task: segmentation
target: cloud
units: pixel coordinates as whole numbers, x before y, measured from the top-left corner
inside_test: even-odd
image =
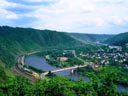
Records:
[[[112,22],[118,25],[123,25],[125,23],[123,19],[117,16],[112,16],[114,22]]]
[[[17,15],[10,11],[4,10],[5,9],[0,9],[1,18],[4,19],[17,19],[18,18]]]
[[[23,6],[25,7],[21,6],[15,6],[17,7],[6,8],[6,10],[13,12],[17,14],[25,14],[30,12],[34,10],[36,8],[31,7]]]
[[[126,27],[128,24],[128,6],[127,8],[128,1],[126,0],[77,0],[5,0],[1,0],[0,3],[0,14],[2,14],[2,18],[0,18],[0,20],[2,19],[6,20],[6,23],[3,22],[3,24],[0,23],[2,25],[7,24],[16,26],[21,26],[21,27],[25,25],[29,27],[32,27],[42,29],[50,29],[62,31],[73,32],[77,32],[96,33],[115,33],[115,32],[119,33],[128,30]]]
[[[58,0],[7,0],[8,2],[20,4],[27,5],[31,5],[36,6],[37,5],[41,5],[45,6],[46,4],[46,6],[57,1]]]

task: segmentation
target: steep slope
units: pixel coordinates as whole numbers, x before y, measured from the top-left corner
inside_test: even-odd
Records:
[[[91,34],[77,33],[71,33],[70,35],[75,38],[80,39],[78,40],[82,40],[86,42],[98,42],[96,41],[102,42],[108,39],[109,38],[113,37],[114,35],[98,34]]]
[[[126,44],[127,42],[128,44],[128,32],[124,33],[122,33],[115,36],[105,41],[105,43],[107,43],[111,45],[115,45],[122,46]]]
[[[0,29],[0,58],[1,62],[6,63],[8,65],[12,65],[14,60],[17,55],[20,55],[26,52],[31,52],[33,51],[45,49],[50,47],[54,48],[61,47],[65,47],[76,46],[80,44],[81,43],[77,41],[71,37],[66,33],[59,32],[47,30],[40,30],[29,28],[20,28],[16,27],[16,28],[5,26],[1,26]]]

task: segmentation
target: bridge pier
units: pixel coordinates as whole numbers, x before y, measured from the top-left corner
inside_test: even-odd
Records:
[[[71,74],[74,74],[74,69],[71,69]]]

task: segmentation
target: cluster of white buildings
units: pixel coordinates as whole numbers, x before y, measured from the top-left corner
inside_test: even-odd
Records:
[[[112,63],[116,65],[118,63],[119,64],[123,64],[120,66],[125,66],[123,67],[128,69],[128,63],[127,65],[128,61],[128,52],[124,52],[120,51],[123,49],[121,47],[117,46],[109,46],[109,49],[107,50],[115,49],[111,52],[112,51],[108,52],[109,51],[105,52],[104,50],[98,49],[97,52],[83,53],[78,54],[82,57],[84,57],[84,58],[89,60],[92,61],[97,61],[99,62],[94,62],[94,64],[101,66],[105,66]]]

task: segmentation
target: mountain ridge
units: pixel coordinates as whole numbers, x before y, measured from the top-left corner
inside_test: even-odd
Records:
[[[113,45],[122,46],[126,44],[127,42],[128,44],[128,32],[123,32],[125,33],[121,33],[113,37],[108,39],[109,40],[107,40],[103,42],[111,45]]]
[[[46,49],[54,47],[55,48],[62,47],[67,47],[81,45],[82,43],[74,39],[66,33],[62,32],[53,31],[49,30],[41,30],[30,28],[11,27],[7,26],[0,26],[0,61],[8,65],[9,65],[9,67],[13,64],[16,57],[16,56],[27,53],[27,52],[31,52],[33,51]]]
[[[98,42],[102,42],[108,39],[109,38],[113,37],[115,35],[111,34],[96,34],[82,33],[71,33],[69,34],[75,38],[82,40],[86,42],[91,42],[89,43],[100,41]]]

